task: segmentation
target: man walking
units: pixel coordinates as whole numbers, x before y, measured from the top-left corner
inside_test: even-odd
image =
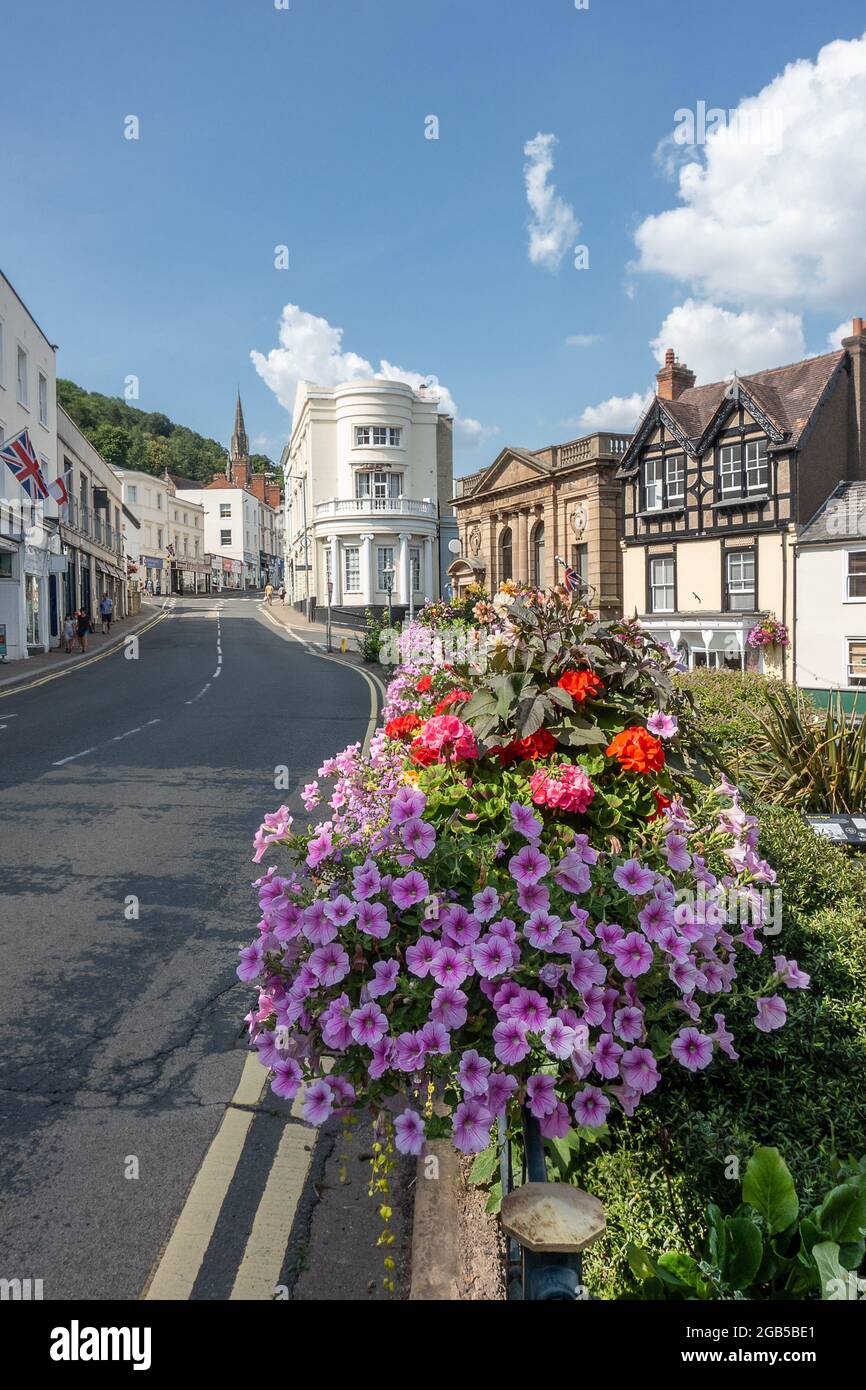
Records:
[[[101,617],[103,634],[110,634],[111,624],[113,616],[113,601],[108,592],[104,593],[99,605],[99,609]]]
[[[265,588],[265,593],[267,604],[270,606],[272,602],[273,592],[274,592],[272,584],[268,582]]]

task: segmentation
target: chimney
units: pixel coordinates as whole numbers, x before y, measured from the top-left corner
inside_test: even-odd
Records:
[[[668,400],[676,400],[686,390],[694,386],[696,379],[695,374],[684,365],[679,363],[672,348],[667,348],[665,356],[665,363],[656,376],[657,384],[657,394],[660,398]]]
[[[213,472],[213,482],[217,482],[222,483],[227,481],[225,470],[222,470]]]
[[[850,429],[849,465],[847,476],[851,478],[866,479],[866,330],[863,317],[852,318],[852,334],[842,340],[842,347],[847,350],[851,361],[851,375],[853,390],[853,398]]]
[[[261,474],[256,473],[252,475],[250,486],[254,496],[261,502],[265,502],[266,498],[266,478]]]
[[[231,466],[232,476],[232,482],[235,487],[243,489],[247,487],[248,477],[247,465],[241,461],[233,461]]]
[[[281,495],[278,483],[268,482],[266,488],[266,500],[268,505],[277,510],[281,507]]]

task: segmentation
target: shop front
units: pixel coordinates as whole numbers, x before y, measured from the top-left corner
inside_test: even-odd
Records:
[[[141,556],[140,560],[145,572],[144,589],[148,594],[156,596],[168,595],[169,589],[169,580],[168,571],[164,572],[164,564],[161,558],[145,556]]]

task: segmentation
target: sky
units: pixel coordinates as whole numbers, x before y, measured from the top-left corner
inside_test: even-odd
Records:
[[[130,375],[139,379],[139,405],[228,443],[238,386],[253,447],[277,458],[291,428],[291,405],[299,377],[326,384],[372,374],[439,383],[441,406],[455,414],[455,473],[483,468],[507,443],[535,449],[597,428],[632,429],[668,345],[706,382],[832,350],[854,314],[866,315],[866,12],[860,0],[729,0],[721,7],[681,0],[549,0],[181,0],[0,0],[7,88],[0,116],[0,183],[7,197],[0,228],[0,266],[58,349],[58,373],[92,390],[120,396]]]

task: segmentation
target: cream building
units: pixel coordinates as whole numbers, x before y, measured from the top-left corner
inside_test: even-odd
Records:
[[[393,603],[409,608],[440,594],[439,523],[450,516],[453,483],[451,418],[439,415],[436,394],[396,381],[374,379],[325,388],[301,381],[296,397],[292,435],[282,455],[286,503],[287,588],[294,601],[314,598],[321,607],[327,603],[330,584],[332,604],[355,608]]]
[[[0,658],[21,659],[59,644],[63,599],[63,576],[66,567],[59,530],[60,511],[56,499],[30,499],[6,464],[0,461]],[[55,349],[5,276],[0,273],[0,440],[5,441],[27,429],[45,481],[51,483],[57,480],[57,441]]]
[[[802,602],[802,586],[794,577],[797,534],[842,479],[866,478],[866,333],[859,317],[839,351],[702,387],[670,349],[658,377],[658,390],[622,460],[624,613],[681,649],[688,665],[772,670],[789,680],[795,671],[792,651],[784,646],[753,649],[748,642],[749,633],[764,618],[773,617],[793,632],[796,604]]]
[[[135,470],[117,469],[123,488],[123,501],[139,522],[138,528],[129,525],[126,532],[127,555],[133,567],[132,576],[142,591],[165,597],[171,593],[171,556],[167,547],[172,544],[172,520],[170,514],[174,490],[166,478]]]
[[[119,475],[102,457],[62,407],[57,405],[58,471],[64,475],[70,501],[63,512],[60,529],[67,565],[63,583],[63,604],[64,616],[83,608],[95,621],[100,598],[107,593],[113,600],[115,618],[124,617],[128,613],[127,570],[124,536],[127,519],[124,515],[123,488]]]

